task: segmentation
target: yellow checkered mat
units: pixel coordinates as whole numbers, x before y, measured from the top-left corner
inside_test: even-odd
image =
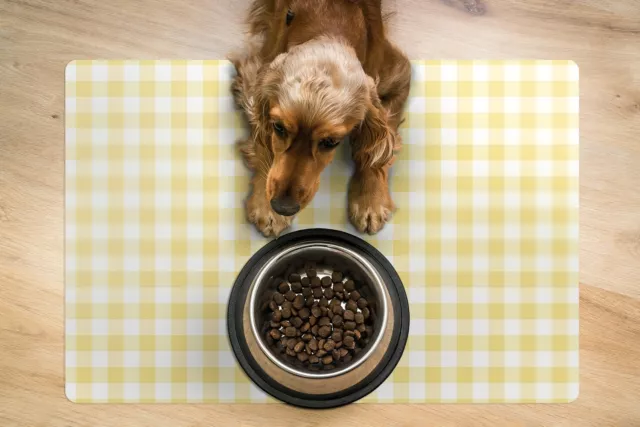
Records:
[[[379,235],[367,239],[391,260],[406,286],[411,308],[410,336],[404,355],[391,377],[364,402],[567,402],[578,395],[578,69],[569,61],[414,61],[412,91],[402,132],[405,146],[393,170],[392,189],[399,211]],[[237,271],[265,241],[245,222],[243,208],[249,177],[234,148],[234,142],[247,133],[228,93],[233,69],[227,61],[75,61],[66,68],[66,394],[76,402],[263,402],[272,400],[250,382],[235,361],[226,334],[227,299]],[[321,189],[311,205],[296,219],[294,229],[318,226],[354,231],[346,222],[346,185],[351,165],[344,151],[322,176]]]

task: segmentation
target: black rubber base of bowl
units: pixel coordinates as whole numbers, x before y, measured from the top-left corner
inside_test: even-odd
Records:
[[[404,287],[396,271],[386,258],[375,248],[363,240],[350,234],[330,229],[308,229],[291,233],[270,242],[253,255],[240,272],[231,291],[227,314],[229,339],[236,358],[243,369],[256,385],[272,396],[284,402],[300,407],[321,409],[337,407],[357,401],[373,391],[388,378],[399,361],[404,351],[409,331],[409,305]],[[243,308],[252,281],[260,267],[269,259],[272,252],[285,245],[318,238],[353,248],[366,257],[379,268],[379,272],[387,285],[394,309],[394,322],[395,326],[388,348],[381,361],[374,371],[360,382],[340,392],[320,395],[307,394],[292,390],[280,384],[266,373],[251,356],[243,331]]]

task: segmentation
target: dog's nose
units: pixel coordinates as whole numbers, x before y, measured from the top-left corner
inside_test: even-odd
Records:
[[[291,216],[296,214],[300,209],[300,205],[292,199],[294,198],[288,197],[273,198],[270,203],[273,210],[277,213],[284,216]]]

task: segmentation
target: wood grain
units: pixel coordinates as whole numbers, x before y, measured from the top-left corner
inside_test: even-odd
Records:
[[[257,425],[304,425],[308,416],[314,425],[507,425],[640,425],[640,175],[640,5],[637,0],[487,0],[485,15],[471,15],[458,0],[394,0],[386,8],[395,12],[389,33],[414,58],[517,58],[574,59],[581,70],[581,395],[576,402],[566,405],[359,405],[323,412],[321,416],[285,406],[205,405],[73,405],[64,398],[63,359],[63,70],[68,60],[86,58],[220,58],[242,45],[243,21],[248,0],[225,3],[220,1],[122,0],[0,0],[0,426],[126,426],[130,425],[193,426],[214,424]]]

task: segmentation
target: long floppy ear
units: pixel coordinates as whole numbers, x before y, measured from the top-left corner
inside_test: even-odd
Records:
[[[249,139],[239,147],[246,161],[250,168],[255,169],[260,165],[253,163],[259,160],[262,166],[266,165],[270,165],[273,159],[273,153],[270,141],[271,141],[272,126],[269,119],[270,102],[277,95],[279,84],[281,77],[279,69],[286,54],[281,54],[270,63],[262,65],[256,72],[255,83],[251,88],[249,96],[245,97],[246,99],[245,109],[251,130],[251,135]]]
[[[393,159],[396,142],[396,138],[395,131],[389,127],[388,120],[388,112],[382,105],[378,96],[375,83],[371,79],[369,88],[370,95],[368,103],[366,115],[364,120],[354,133],[353,152],[353,158],[359,168],[380,168],[386,165]]]

